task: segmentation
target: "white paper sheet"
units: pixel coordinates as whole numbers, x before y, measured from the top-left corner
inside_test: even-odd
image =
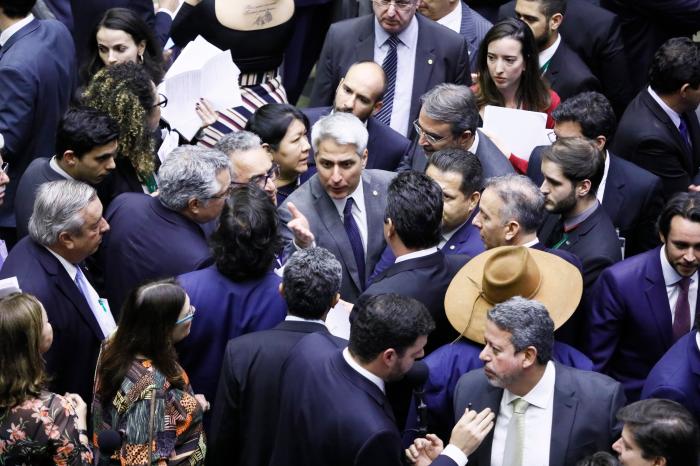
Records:
[[[528,160],[533,149],[538,146],[551,144],[548,135],[551,130],[546,129],[547,114],[543,113],[493,106],[485,106],[483,130],[488,134],[492,134],[508,148],[510,152],[520,158]]]

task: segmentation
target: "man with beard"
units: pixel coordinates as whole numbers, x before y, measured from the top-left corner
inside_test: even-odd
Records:
[[[574,254],[581,260],[583,267],[584,289],[589,289],[603,269],[621,260],[621,251],[620,242],[612,222],[596,198],[596,193],[604,172],[604,160],[602,152],[591,142],[583,138],[563,138],[557,140],[552,146],[543,151],[541,169],[544,179],[540,189],[545,198],[544,207],[549,213],[538,233],[539,240],[548,248],[565,250]]]

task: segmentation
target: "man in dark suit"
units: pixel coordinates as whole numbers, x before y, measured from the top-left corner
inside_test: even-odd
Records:
[[[5,191],[5,201],[0,210],[0,238],[14,242],[15,236],[14,200],[18,182],[30,162],[37,157],[51,157],[55,148],[56,128],[60,118],[66,110],[76,83],[76,72],[75,49],[70,34],[64,25],[54,20],[36,20],[30,13],[35,0],[1,0],[0,5],[0,29],[2,33],[0,40],[0,133],[4,139],[4,160],[9,163],[9,175],[12,180]]]
[[[420,96],[439,83],[471,84],[467,42],[461,35],[447,29],[420,15],[414,15],[419,0],[401,0],[399,4],[381,1],[372,2],[374,14],[335,23],[329,29],[317,66],[317,73],[311,97],[311,106],[326,106],[332,103],[334,90],[351,65],[361,60],[373,60],[388,71],[387,80],[388,84],[384,99],[384,107],[376,117],[406,137],[411,133],[411,122],[418,116]]]
[[[100,253],[101,270],[105,270],[105,291],[115,309],[119,309],[131,289],[146,280],[168,277],[196,270],[210,259],[210,253],[206,238],[211,231],[211,222],[218,217],[231,190],[231,178],[228,158],[222,152],[190,146],[182,146],[172,151],[158,171],[159,195],[154,197],[139,193],[126,193],[119,196],[110,204],[106,216],[113,228],[106,237]]]
[[[255,465],[268,464],[271,456],[271,436],[277,427],[278,405],[278,395],[283,364],[292,349],[306,334],[320,332],[330,335],[324,323],[327,313],[338,302],[342,272],[340,264],[329,251],[319,248],[310,248],[295,253],[286,263],[280,292],[287,303],[288,315],[284,322],[271,329],[242,336],[231,340],[226,347],[216,401],[213,407],[213,420],[207,455],[207,463],[214,465]]]
[[[479,46],[485,35],[492,26],[490,22],[468,6],[466,2],[462,0],[424,0],[419,3],[418,9],[419,13],[448,28],[463,35],[467,41],[471,71],[477,69],[477,59]]]
[[[322,117],[334,111],[351,113],[365,123],[369,137],[367,145],[368,157],[367,163],[365,168],[395,171],[404,156],[411,147],[410,141],[405,137],[379,121],[373,116],[383,105],[382,97],[386,86],[385,74],[381,67],[372,61],[364,61],[352,65],[349,69],[336,88],[334,102],[332,107],[319,107],[302,109],[309,119],[309,124],[312,125]]]
[[[43,305],[53,329],[53,344],[45,355],[47,371],[50,376],[49,390],[59,393],[77,393],[89,404],[92,397],[93,377],[101,342],[117,327],[106,300],[101,299],[85,276],[81,263],[98,249],[103,235],[110,227],[102,216],[102,205],[92,187],[78,181],[61,180],[43,184],[39,189],[29,227],[29,236],[21,240],[10,253],[0,273],[1,278],[16,276],[21,290],[37,297]]]
[[[655,365],[649,374],[644,384],[641,395],[641,399],[658,398],[668,399],[678,402],[691,412],[697,421],[700,422],[700,342],[697,329],[699,325],[697,320],[695,324],[696,330],[685,335],[678,340]]]
[[[700,47],[687,38],[675,38],[669,40],[657,51],[649,71],[649,87],[641,91],[630,104],[621,119],[611,149],[621,156],[659,176],[662,180],[666,201],[678,191],[686,191],[691,184],[696,184],[700,162],[700,124],[695,111],[700,101]]]
[[[312,140],[318,172],[289,196],[279,209],[280,218],[286,226],[281,232],[288,242],[286,250],[289,254],[297,248],[309,247],[314,243],[329,250],[336,256],[343,266],[343,278],[341,288],[341,299],[354,303],[365,288],[367,281],[385,246],[383,231],[387,187],[395,174],[379,170],[363,170],[367,157],[367,130],[355,116],[345,113],[334,113],[319,120],[312,129]]]
[[[664,208],[659,219],[659,232],[664,245],[616,264],[603,272],[595,289],[595,297],[589,319],[589,354],[595,365],[596,370],[607,374],[624,384],[629,400],[638,400],[644,381],[652,368],[676,340],[690,331],[696,316],[698,288],[698,267],[700,256],[700,193],[678,193]]]
[[[448,148],[459,148],[475,154],[480,160],[484,179],[515,172],[508,159],[484,133],[477,129],[479,121],[479,114],[474,95],[467,86],[448,84],[439,84],[422,96],[420,113],[414,127],[417,137],[413,139],[413,144],[421,147],[409,151],[399,167],[399,171],[411,170],[424,171],[427,163],[427,158],[436,151]]]
[[[18,186],[15,207],[15,211],[18,239],[28,234],[28,226],[38,186],[46,182],[67,179],[72,179],[85,182],[93,186],[99,185],[104,178],[115,168],[115,159],[118,145],[119,127],[111,117],[97,110],[85,106],[68,110],[59,123],[56,138],[56,152],[52,158],[35,158],[23,174]]]
[[[624,154],[620,157],[608,151],[608,144],[612,140],[616,125],[614,112],[607,99],[601,94],[594,92],[586,92],[568,99],[556,108],[552,115],[555,120],[554,134],[558,137],[584,137],[594,142],[605,155],[605,170],[596,196],[621,236],[625,241],[625,256],[629,257],[657,246],[659,241],[656,231],[656,221],[663,205],[662,181],[655,175],[625,160]],[[529,159],[527,174],[536,184],[542,184],[541,160],[544,146],[535,148]]]
[[[373,465],[396,466],[403,464],[403,453],[399,431],[395,424],[392,410],[384,393],[386,382],[401,379],[423,353],[423,349],[433,325],[429,312],[416,300],[390,294],[371,297],[355,306],[356,317],[351,326],[349,346],[341,351],[328,352],[320,334],[306,336],[292,351],[282,372],[280,398],[279,419],[271,464],[280,465],[327,466]],[[493,415],[487,410],[480,413],[465,410],[465,414],[460,416],[448,446],[431,464],[438,465],[465,465],[467,457],[491,428]]]
[[[626,403],[621,385],[605,375],[574,369],[551,361],[554,324],[545,307],[538,302],[516,297],[497,305],[488,312],[484,335],[486,345],[480,356],[485,364],[485,368],[469,372],[460,378],[455,391],[454,408],[458,416],[468,405],[478,409],[490,408],[497,416],[495,427],[469,459],[469,463],[478,466],[494,464],[513,464],[514,458],[520,458],[523,464],[571,465],[586,456],[600,450],[607,450],[620,433],[621,425],[615,418],[616,411]],[[517,434],[523,424],[527,425],[522,435]]]
[[[563,42],[582,60],[598,79],[602,85],[603,92],[612,102],[616,115],[621,116],[634,94],[634,90],[629,84],[629,75],[627,63],[626,50],[623,46],[619,22],[616,16],[605,9],[585,0],[568,0],[564,14],[565,18],[559,28]],[[516,1],[512,0],[499,9],[499,19],[511,17],[516,17],[515,10]]]

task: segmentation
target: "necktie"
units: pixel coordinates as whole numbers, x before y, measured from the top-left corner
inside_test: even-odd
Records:
[[[687,126],[685,117],[681,116],[680,124],[679,124],[678,128],[682,138],[686,145],[691,149],[692,149],[692,145],[690,139]]]
[[[503,462],[503,466],[521,466],[523,459],[525,428],[525,413],[530,404],[523,398],[516,398],[510,403],[513,407],[513,413],[508,425]]]
[[[391,35],[384,44],[389,44],[389,50],[382,64],[386,77],[386,87],[383,98],[383,105],[376,117],[381,122],[386,125],[390,125],[395,89],[397,65],[397,46],[400,41],[397,36]]]
[[[554,227],[544,242],[545,245],[550,248],[557,249],[561,247],[568,237],[565,233],[564,222],[563,217],[560,217],[556,223]]]
[[[90,286],[80,267],[78,267],[75,279],[75,282],[79,290],[85,299],[97,321],[105,337],[109,336],[116,326],[114,319],[110,312],[98,302],[94,300],[92,295],[89,290]]]
[[[352,215],[352,207],[354,203],[353,198],[348,197],[343,211],[343,220],[346,233],[350,242],[357,266],[362,290],[365,288],[365,255],[362,240],[359,229]]]
[[[690,308],[688,296],[688,292],[691,281],[689,277],[683,277],[677,284],[679,291],[678,298],[676,302],[672,329],[674,342],[690,331]]]

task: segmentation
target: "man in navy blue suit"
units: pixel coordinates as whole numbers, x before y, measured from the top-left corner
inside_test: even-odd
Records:
[[[663,245],[614,265],[601,274],[595,289],[595,297],[589,319],[589,355],[593,361],[596,370],[607,374],[624,384],[628,399],[633,400],[639,399],[644,381],[653,367],[673,344],[690,331],[697,315],[698,293],[698,266],[700,262],[700,193],[678,193],[664,208],[659,219],[659,232]]]
[[[309,108],[301,110],[308,116],[310,127],[323,116],[328,115],[331,111],[352,113],[362,121],[366,123],[369,139],[367,145],[368,156],[365,168],[395,171],[404,156],[411,147],[410,141],[405,137],[388,126],[383,124],[373,116],[380,110],[383,104],[382,100],[386,85],[386,78],[383,69],[373,61],[363,61],[355,63],[351,66],[336,88],[333,106]],[[310,158],[310,164],[313,157],[313,151]]]
[[[401,439],[391,407],[385,394],[385,383],[403,378],[417,358],[424,356],[423,348],[434,325],[427,309],[418,301],[395,294],[373,296],[357,304],[354,310],[356,317],[351,326],[349,346],[342,350],[328,352],[328,341],[318,334],[307,335],[292,351],[281,376],[279,420],[271,463],[276,465],[323,466],[377,465],[396,466],[403,464]],[[466,408],[450,436],[450,443],[431,464],[444,466],[465,465],[468,457],[493,426],[493,415],[488,408],[479,413]]]
[[[56,130],[59,120],[67,108],[76,83],[76,72],[75,49],[69,32],[63,24],[54,20],[36,20],[30,12],[35,0],[0,0],[0,85],[0,133],[4,139],[4,160],[10,164],[8,174],[12,180],[6,189],[4,205],[0,209],[0,233],[5,240],[14,240],[15,219],[14,214],[14,197],[20,177],[31,161],[37,157],[50,157],[54,152]]]

